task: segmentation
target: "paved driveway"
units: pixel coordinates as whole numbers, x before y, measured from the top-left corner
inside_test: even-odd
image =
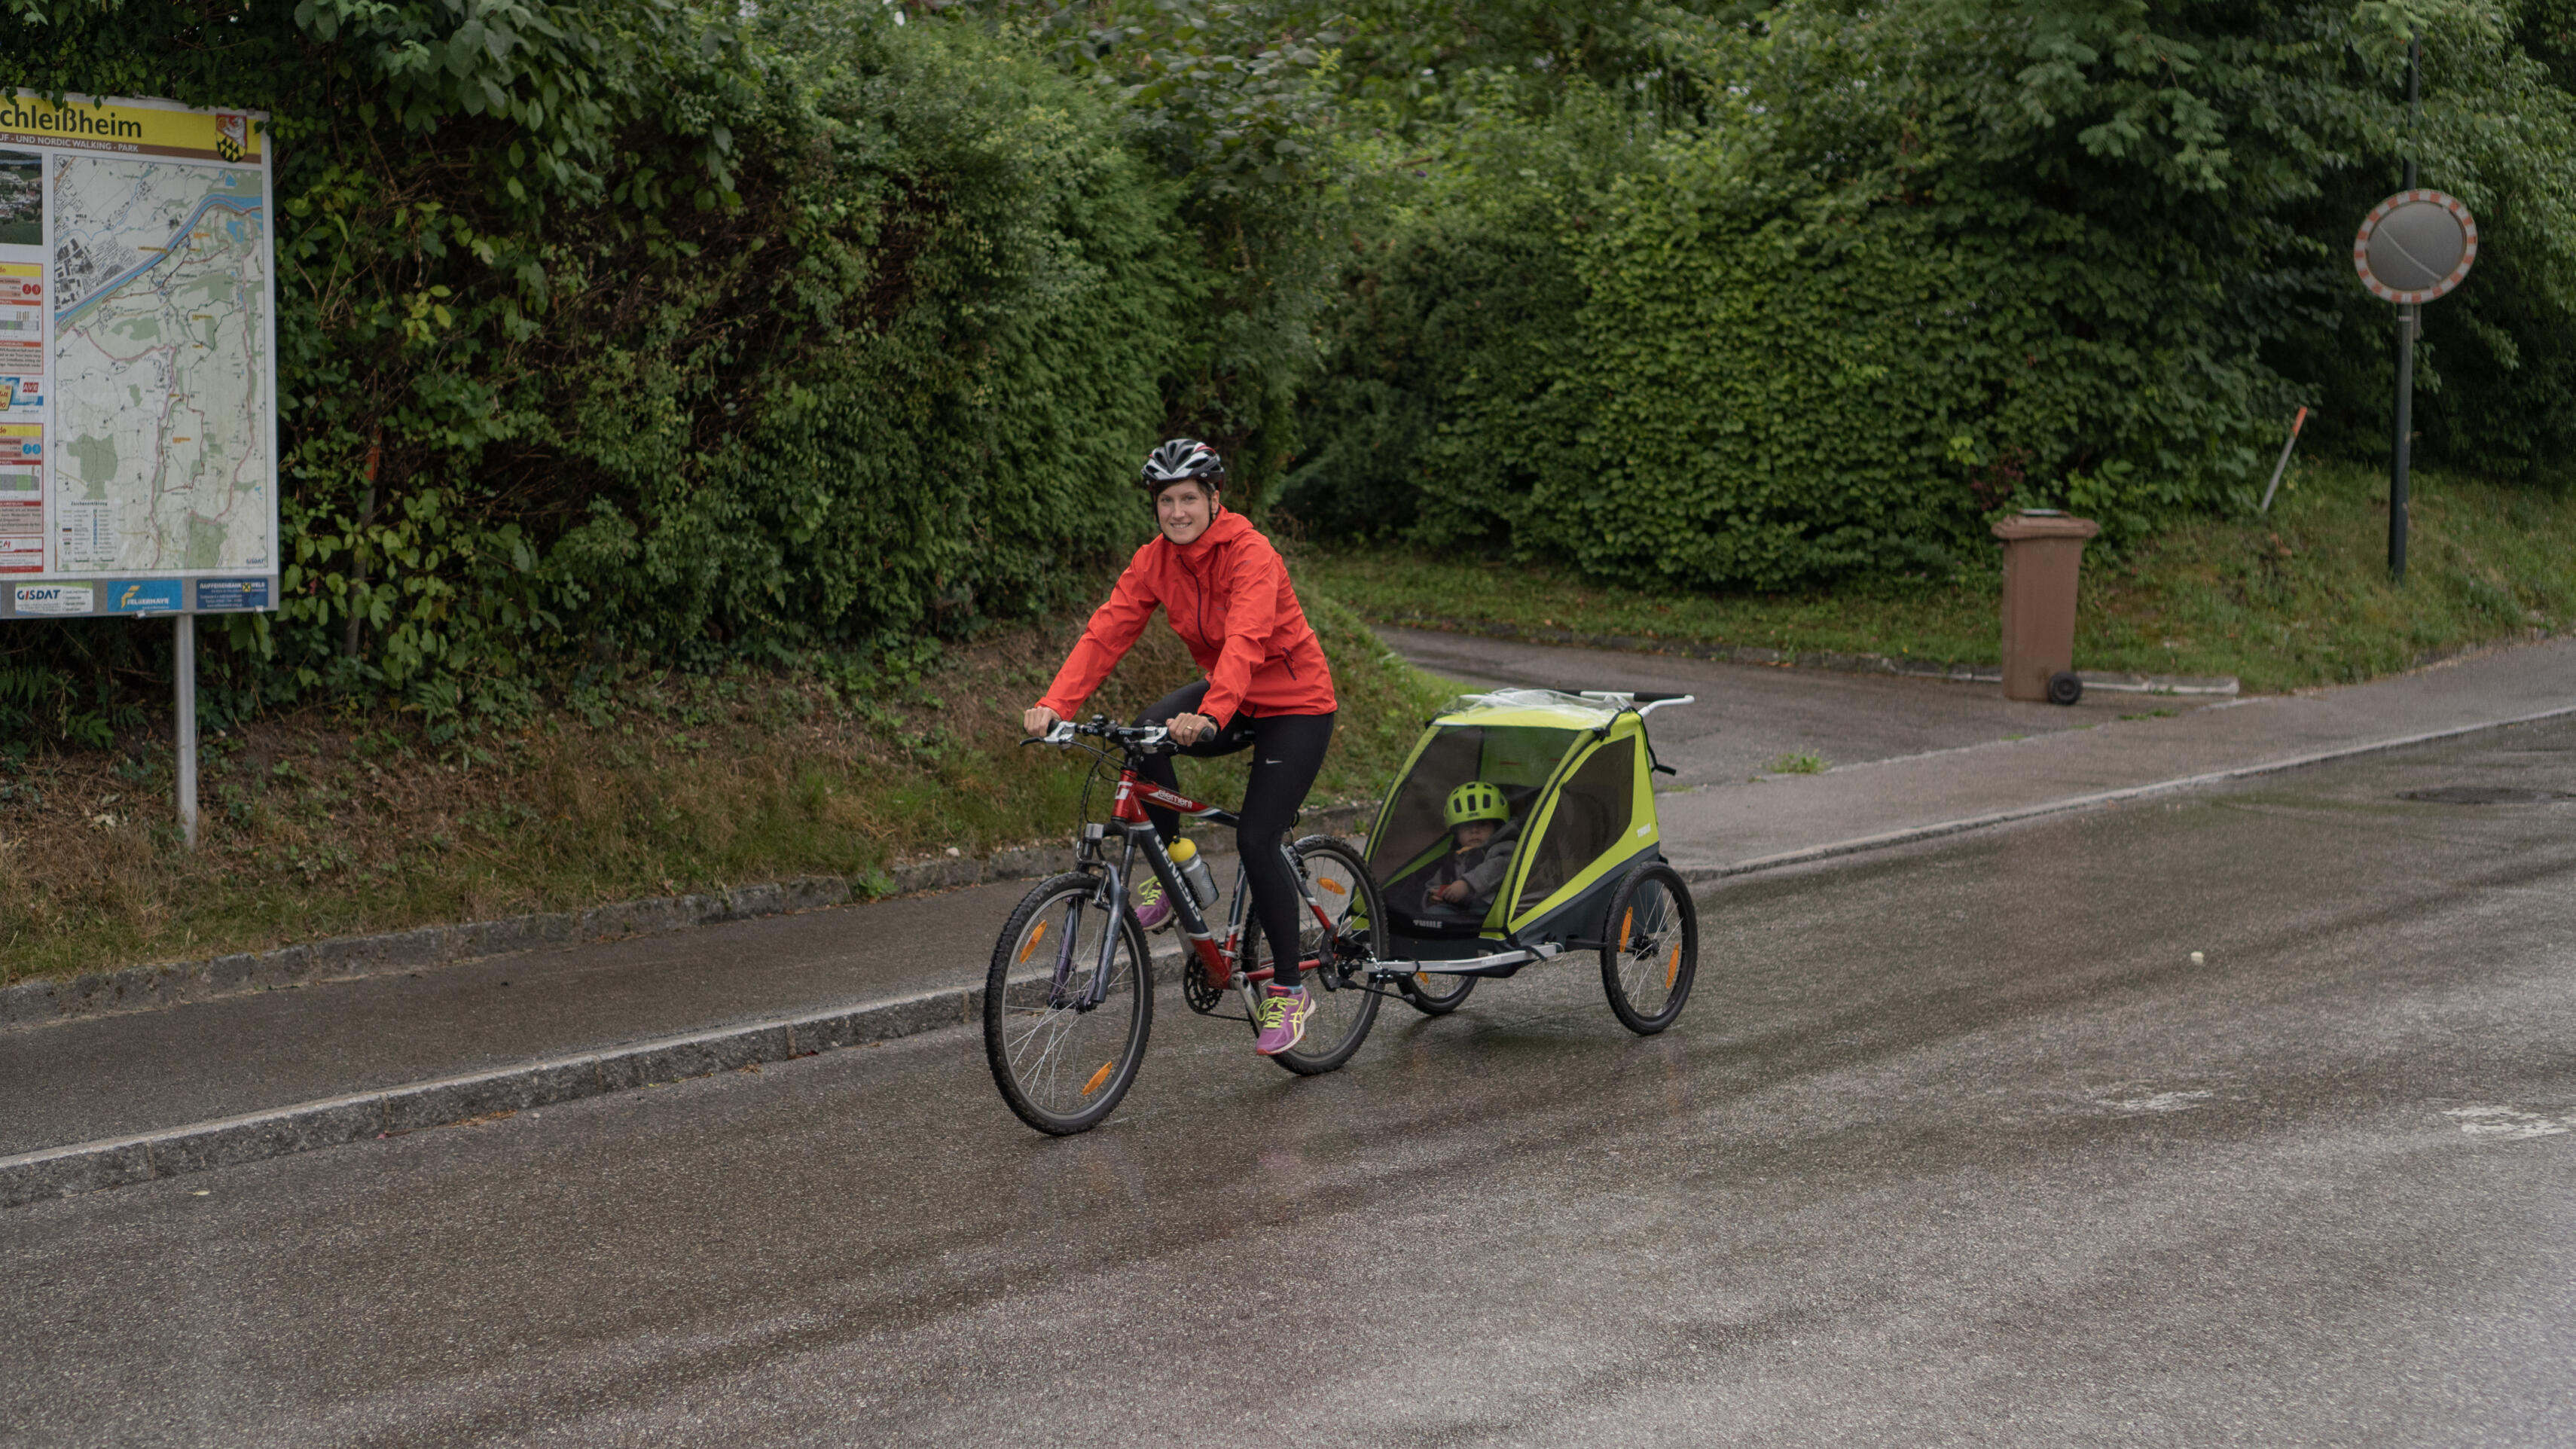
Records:
[[[1541,644],[1416,629],[1380,627],[1375,631],[1400,656],[1426,670],[1476,687],[1533,686],[1570,690],[1617,689],[1695,693],[1700,703],[1658,711],[1651,720],[1658,757],[1681,772],[1668,788],[1738,781],[1767,769],[1784,755],[1809,751],[1833,766],[1879,760],[2075,728],[2145,711],[2196,709],[2198,701],[2096,692],[2072,707],[2005,701],[1999,685],[1721,663],[1681,657]]]

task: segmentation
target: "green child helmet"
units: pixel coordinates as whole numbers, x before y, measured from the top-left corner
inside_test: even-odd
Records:
[[[1499,787],[1478,779],[1462,784],[1451,791],[1445,803],[1444,818],[1446,825],[1453,829],[1463,824],[1480,821],[1506,821],[1509,817],[1508,806]]]

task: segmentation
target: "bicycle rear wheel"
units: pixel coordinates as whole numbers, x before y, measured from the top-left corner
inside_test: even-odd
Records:
[[[1372,1027],[1381,997],[1370,989],[1368,965],[1385,950],[1384,915],[1372,877],[1355,851],[1335,838],[1319,835],[1298,840],[1292,851],[1315,903],[1332,919],[1339,947],[1328,946],[1324,926],[1308,914],[1299,938],[1300,958],[1319,963],[1304,976],[1317,1003],[1300,1044],[1269,1059],[1299,1075],[1316,1075],[1339,1068],[1359,1049]],[[1256,929],[1246,933],[1267,947],[1267,935]]]
[[[983,1003],[984,1038],[992,1075],[1007,1105],[1030,1127],[1053,1136],[1086,1131],[1108,1116],[1132,1084],[1149,1036],[1152,1006],[1145,936],[1124,904],[1104,901],[1096,878],[1071,872],[1045,880],[1027,893],[1004,926],[988,970]]]

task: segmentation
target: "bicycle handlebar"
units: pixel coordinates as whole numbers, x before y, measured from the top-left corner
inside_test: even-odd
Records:
[[[1023,744],[1042,744],[1061,747],[1074,745],[1078,736],[1087,735],[1103,739],[1132,753],[1160,753],[1174,748],[1167,728],[1162,726],[1124,726],[1111,723],[1106,716],[1096,716],[1087,723],[1060,721],[1045,734],[1024,740]]]

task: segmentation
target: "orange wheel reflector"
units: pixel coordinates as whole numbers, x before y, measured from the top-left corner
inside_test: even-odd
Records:
[[[1432,985],[1428,973],[1416,972],[1415,977],[1418,984],[1427,988]]]
[[[1039,921],[1029,936],[1017,958],[1018,963],[1025,963],[1030,957],[1036,947],[1043,938],[1048,928],[1048,922]]]
[[[1081,1095],[1087,1097],[1097,1091],[1110,1077],[1115,1065],[1114,1061],[1105,1063],[1093,1074],[1082,1090]]]
[[[1628,942],[1633,938],[1633,927],[1634,911],[1632,906],[1624,915],[1617,943],[1613,949],[1617,952],[1624,953],[1628,948]]]
[[[1676,979],[1681,958],[1681,946],[1677,943],[1672,949],[1669,957],[1666,978],[1666,985],[1669,991]]]
[[[1317,883],[1323,890],[1338,895],[1347,895],[1348,891],[1345,886],[1329,878],[1318,878]]]

